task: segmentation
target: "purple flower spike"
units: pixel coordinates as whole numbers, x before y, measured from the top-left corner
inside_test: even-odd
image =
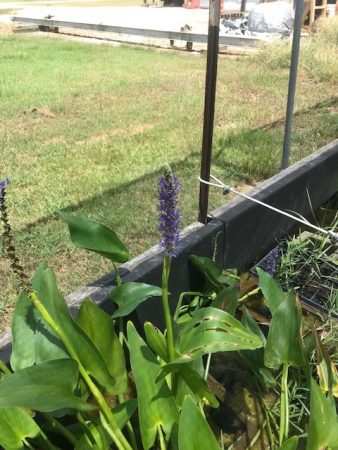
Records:
[[[2,198],[4,191],[6,188],[9,183],[10,185],[10,181],[9,178],[7,178],[3,180],[0,180],[0,198]]]
[[[276,273],[278,264],[279,252],[279,248],[280,247],[276,246],[269,252],[264,262],[264,267],[262,267],[270,276],[274,277]]]
[[[179,242],[179,231],[181,223],[180,219],[181,216],[177,206],[178,204],[178,193],[180,189],[180,184],[178,178],[174,175],[170,169],[165,169],[163,177],[159,178],[158,189],[158,195],[159,203],[158,207],[159,215],[159,230],[161,234],[161,239],[159,244],[161,248],[165,249],[166,256],[174,257],[177,253]]]

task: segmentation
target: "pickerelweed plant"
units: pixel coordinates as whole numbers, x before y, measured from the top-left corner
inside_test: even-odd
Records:
[[[240,278],[234,270],[223,270],[210,258],[191,256],[191,262],[206,280],[202,292],[183,292],[177,300],[175,311],[171,313],[169,301],[170,264],[179,251],[178,179],[167,168],[159,183],[159,225],[163,255],[162,286],[122,281],[116,266],[129,260],[128,250],[113,230],[99,223],[70,215],[61,216],[68,225],[71,239],[75,246],[97,253],[111,261],[116,277],[116,286],[108,296],[117,307],[111,317],[89,299],[83,301],[75,319],[71,316],[66,303],[57,286],[54,272],[45,265],[39,267],[31,281],[25,274],[16,251],[6,206],[6,191],[9,180],[0,183],[0,208],[3,227],[2,241],[14,272],[19,277],[21,293],[16,306],[11,327],[13,348],[9,367],[0,361],[0,445],[6,450],[22,449],[103,450],[169,449],[190,450],[219,450],[220,445],[207,420],[207,408],[218,408],[218,399],[207,383],[210,355],[216,352],[238,351],[257,379],[262,391],[275,385],[276,374],[282,365],[281,416],[278,436],[274,433],[268,408],[265,408],[271,448],[296,449],[298,436],[289,437],[288,396],[288,366],[301,367],[311,388],[311,418],[320,413],[331,431],[327,432],[313,419],[309,419],[307,450],[338,446],[337,418],[332,394],[332,377],[326,395],[313,378],[302,340],[300,308],[294,292],[284,293],[271,277],[260,271],[260,287],[239,297]],[[166,330],[162,332],[149,322],[139,331],[131,321],[123,322],[142,303],[151,297],[161,297]],[[267,339],[244,304],[260,290],[263,293],[273,315]],[[131,372],[127,370],[126,353],[129,357]],[[206,365],[203,356],[208,355]]]
[[[95,449],[167,448],[196,449],[196,443],[205,442],[208,449],[220,448],[204,416],[203,405],[218,407],[218,402],[203,378],[203,355],[222,350],[255,349],[262,345],[261,340],[230,314],[212,307],[200,309],[183,325],[174,326],[169,307],[169,285],[170,262],[177,252],[179,236],[179,212],[177,207],[178,179],[167,169],[159,183],[159,204],[161,245],[164,250],[162,287],[139,283],[125,283],[117,276],[117,286],[110,295],[117,308],[112,318],[89,300],[84,301],[75,320],[71,316],[65,301],[58,289],[53,271],[45,265],[39,267],[31,283],[23,272],[16,253],[8,217],[5,198],[8,180],[1,183],[1,210],[4,229],[3,242],[14,271],[19,278],[22,291],[15,310],[12,325],[13,348],[9,368],[1,363],[2,376],[0,384],[0,442],[5,449],[18,448],[57,448],[61,445],[52,441],[55,434],[62,436],[62,448]],[[74,246],[95,252],[109,259],[115,267],[129,259],[128,250],[113,231],[101,224],[71,215],[62,215],[68,226]],[[129,320],[125,334],[123,319],[148,297],[161,296],[166,327],[165,335],[148,322],[144,326],[145,341]],[[136,398],[129,394],[130,386],[124,353],[128,347],[131,368],[137,394]]]

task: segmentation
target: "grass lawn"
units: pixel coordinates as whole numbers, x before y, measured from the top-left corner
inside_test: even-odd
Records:
[[[55,269],[62,290],[66,294],[110,270],[109,264],[98,257],[73,249],[65,226],[58,218],[57,212],[65,210],[103,222],[112,227],[125,240],[134,256],[156,242],[156,182],[164,165],[169,163],[182,181],[181,199],[184,226],[197,219],[198,185],[204,94],[205,55],[137,48],[69,42],[45,36],[0,35],[0,141],[1,155],[0,178],[11,177],[12,183],[8,190],[9,209],[18,249],[29,274],[44,260]],[[227,182],[238,186],[255,183],[276,173],[280,166],[288,77],[288,68],[278,64],[272,67],[263,55],[252,58],[220,58],[219,63],[212,172]],[[337,137],[337,104],[335,77],[322,77],[304,68],[300,68],[292,149],[292,163]],[[8,261],[0,259],[0,298],[1,330],[7,327],[15,299],[16,282],[10,274]],[[219,192],[211,192],[210,208],[218,206],[225,200]]]

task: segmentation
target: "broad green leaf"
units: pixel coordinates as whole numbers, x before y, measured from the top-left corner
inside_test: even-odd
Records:
[[[85,249],[99,254],[114,262],[123,263],[129,260],[130,256],[126,247],[118,237],[115,232],[104,225],[90,220],[66,214],[62,214],[62,219],[68,224],[71,240],[76,247]]]
[[[221,290],[218,294],[216,298],[212,303],[212,307],[218,308],[229,313],[229,314],[234,315],[238,304],[239,294],[239,288],[235,285],[233,286],[229,286]]]
[[[115,384],[111,391],[114,394],[123,394],[127,389],[128,385],[124,351],[116,333],[114,327],[114,323],[111,317],[90,300],[86,300],[82,302],[77,319],[77,322],[94,343],[105,361],[108,371],[115,380]]]
[[[138,405],[137,399],[131,399],[113,408],[113,412],[114,416],[119,428],[121,429],[125,426],[132,416],[136,410]]]
[[[178,414],[177,407],[165,380],[155,382],[161,367],[154,355],[143,340],[138,334],[133,324],[128,321],[128,338],[131,366],[135,380],[137,392],[139,421],[143,447],[147,450],[153,446],[156,438],[158,427],[162,428],[168,440],[170,435],[173,425],[178,423]]]
[[[146,339],[148,345],[155,355],[158,355],[163,361],[168,362],[169,360],[166,338],[165,337],[158,328],[156,328],[151,322],[147,322],[144,324],[144,328]]]
[[[179,443],[179,450],[199,450],[203,449],[214,450],[221,450],[214,435],[206,420],[202,415],[198,408],[189,395],[187,396],[184,401],[179,423],[178,439]]]
[[[220,288],[223,287],[221,281],[220,283],[219,278],[222,274],[222,268],[216,263],[212,260],[206,257],[199,257],[195,255],[192,255],[188,258],[191,262],[200,273],[202,273],[209,282],[216,287]]]
[[[202,401],[215,408],[219,407],[219,403],[214,395],[209,389],[206,382],[197,372],[190,368],[189,364],[182,362],[174,362],[168,364],[162,368],[161,372],[157,379],[157,381],[161,380],[170,373],[174,373],[181,377],[185,382],[195,396],[198,401]]]
[[[192,359],[208,353],[212,353],[220,351],[231,351],[247,349],[255,349],[263,346],[260,338],[253,333],[245,329],[239,321],[229,314],[216,308],[208,307],[197,311],[194,315],[190,322],[185,325],[180,332],[178,340],[178,345],[177,349],[183,358]]]
[[[12,352],[10,360],[12,369],[15,371],[32,365],[36,363],[38,364],[45,361],[63,358],[66,358],[68,355],[62,343],[52,328],[45,322],[28,297],[23,293],[16,304],[11,326],[12,340]],[[43,272],[46,268],[46,265],[41,265],[36,272],[32,280],[32,285],[39,296],[39,280]]]
[[[70,314],[68,307],[57,287],[54,272],[49,268],[45,268],[39,277],[37,291],[40,300],[50,315],[60,328],[84,367],[100,384],[110,391],[114,391],[115,380],[110,374],[103,358],[98,349],[91,339],[73,319]]]
[[[7,409],[0,409],[0,446],[7,450],[16,450],[24,448],[23,439],[36,437],[39,433],[40,429],[32,417],[25,411],[19,408],[9,408]]]
[[[296,436],[294,436],[290,438],[281,445],[278,450],[296,450],[298,445],[298,437]]]
[[[109,298],[116,304],[118,305],[118,309],[113,315],[114,318],[126,316],[138,307],[142,303],[149,298],[152,297],[162,296],[162,289],[158,287],[142,283],[134,282],[128,282],[117,287],[109,294]]]
[[[20,370],[4,378],[0,383],[0,409],[5,408],[26,407],[37,411],[46,412],[50,412],[65,408],[70,408],[82,410],[88,410],[93,409],[93,406],[85,403],[81,398],[75,396],[74,391],[77,385],[79,376],[78,365],[74,360],[68,358],[49,361]]]
[[[301,325],[302,317],[301,308],[296,296],[295,292],[291,290],[286,296],[285,300],[283,300],[274,312],[270,325],[264,356],[265,365],[271,368],[279,368],[281,364],[286,364],[294,366],[302,366],[305,362],[305,354],[301,334]]]
[[[263,389],[267,390],[275,385],[276,381],[275,377],[270,370],[265,366],[264,361],[264,348],[259,348],[259,349],[248,351],[243,350],[239,352],[241,356],[244,360],[250,369],[254,374],[257,378],[263,388]],[[261,340],[265,347],[266,342],[266,338],[256,322],[245,307],[243,307],[243,312],[241,322],[245,327],[247,329],[251,331],[258,336]]]
[[[310,403],[310,417],[308,431],[308,436],[306,450],[315,450],[327,448],[331,448],[333,449],[338,447],[338,416],[336,411],[336,407],[334,399],[332,395],[323,393],[317,383],[311,378]]]
[[[258,267],[256,270],[259,277],[259,285],[261,288],[262,292],[271,312],[273,317],[275,311],[285,298],[286,295],[276,281],[268,274]]]

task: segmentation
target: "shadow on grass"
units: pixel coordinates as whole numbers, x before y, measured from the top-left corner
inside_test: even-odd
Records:
[[[219,170],[225,168],[235,180],[239,176],[238,181],[252,182],[254,180],[260,180],[268,178],[280,170],[284,135],[284,118],[254,129],[243,129],[224,136],[218,136],[215,146],[213,158],[213,164]],[[310,108],[294,113],[292,142],[289,161],[293,164],[337,137],[338,131],[337,120],[338,110],[338,96],[331,99],[318,103]]]
[[[216,135],[212,163],[214,171],[222,176],[227,183],[249,183],[267,178],[278,172],[281,163],[284,128],[284,119],[280,119],[272,123],[267,124],[255,129],[244,129],[224,135]],[[157,180],[163,173],[159,170],[144,175],[130,182],[123,184],[116,188],[109,189],[99,195],[92,196],[30,223],[20,230],[20,233],[31,232],[33,228],[45,225],[58,217],[58,212],[70,212],[98,220],[103,220],[110,226],[121,227],[121,222],[125,223],[129,233],[139,232],[146,225],[151,223],[156,215],[156,200]],[[311,107],[295,113],[294,118],[294,124],[293,143],[291,153],[292,164],[336,137],[337,133],[337,113],[338,97],[318,103]],[[196,180],[200,171],[200,152],[193,152],[183,160],[171,163],[171,167],[181,180],[184,192],[189,193],[190,200],[183,205],[183,214],[186,219],[195,220],[197,215],[198,195],[198,184]],[[139,217],[129,218],[139,213]],[[154,231],[156,226],[152,225]]]

